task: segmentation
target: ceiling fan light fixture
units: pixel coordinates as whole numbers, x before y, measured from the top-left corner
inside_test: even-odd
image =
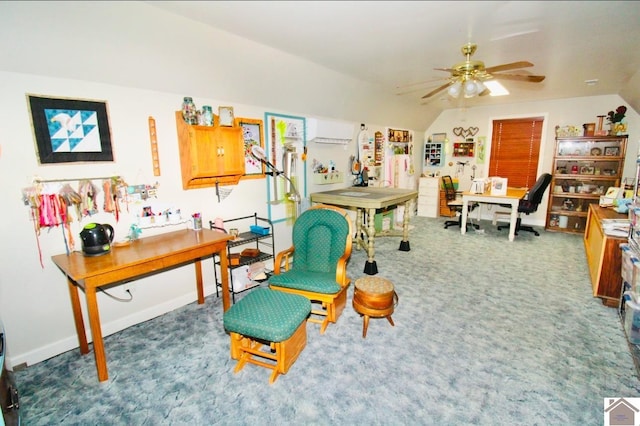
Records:
[[[457,98],[460,94],[462,90],[462,86],[461,82],[458,81],[449,87],[448,92],[449,95],[454,98]]]
[[[478,93],[478,88],[477,81],[472,79],[470,79],[465,81],[464,86],[464,95],[466,98],[470,98],[474,96]]]
[[[461,48],[466,61],[455,64],[450,68],[435,68],[436,70],[449,72],[450,74],[448,82],[436,88],[422,97],[423,100],[429,98],[445,89],[450,97],[457,98],[462,93],[465,98],[471,98],[475,96],[483,96],[489,94],[493,96],[500,96],[509,95],[508,91],[494,79],[499,79],[538,83],[545,79],[545,75],[517,74],[501,73],[507,71],[535,66],[527,61],[520,61],[485,67],[484,62],[477,60],[471,60],[471,56],[475,53],[477,46],[473,43],[468,43]],[[594,79],[584,82],[588,84],[594,84]]]

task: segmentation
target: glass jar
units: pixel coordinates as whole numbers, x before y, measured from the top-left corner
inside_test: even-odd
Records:
[[[202,108],[202,112],[205,126],[213,126],[213,116],[212,107],[205,104]]]
[[[184,97],[182,107],[182,112],[183,118],[187,124],[197,124],[196,107],[193,101],[192,97]]]

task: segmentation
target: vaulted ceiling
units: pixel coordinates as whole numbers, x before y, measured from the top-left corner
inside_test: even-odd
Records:
[[[297,56],[332,70],[375,85],[382,92],[389,92],[408,105],[437,110],[466,106],[497,104],[609,94],[620,94],[636,111],[640,111],[640,50],[637,46],[640,39],[640,1],[545,2],[529,1],[276,1],[149,1],[151,5]],[[444,91],[424,102],[423,95],[446,82],[447,73],[433,68],[448,68],[464,59],[459,49],[467,42],[477,43],[478,48],[473,58],[490,66],[524,60],[534,63],[533,67],[513,72],[546,75],[542,83],[507,81],[500,82],[510,91],[510,96],[453,100]]]

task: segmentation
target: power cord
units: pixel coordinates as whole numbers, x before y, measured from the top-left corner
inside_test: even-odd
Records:
[[[129,298],[127,299],[121,298],[114,296],[103,289],[101,288],[99,288],[100,291],[105,294],[109,297],[117,301],[122,302],[128,302],[132,301],[133,297],[132,293],[131,293],[130,289],[128,289],[125,291],[129,294]]]

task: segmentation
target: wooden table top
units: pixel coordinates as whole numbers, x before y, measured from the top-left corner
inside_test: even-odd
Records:
[[[76,282],[103,274],[107,275],[123,269],[143,265],[147,265],[151,262],[159,262],[157,270],[171,265],[162,262],[167,258],[174,257],[178,263],[181,253],[188,253],[201,248],[207,249],[209,246],[222,244],[231,239],[231,235],[216,231],[207,229],[196,231],[185,229],[147,237],[141,238],[125,246],[112,247],[109,253],[98,256],[86,256],[80,251],[52,256],[53,262],[68,276]]]
[[[418,196],[417,190],[396,188],[360,187],[349,187],[345,188],[309,194],[311,201],[333,205],[361,208],[382,208],[402,203]]]

